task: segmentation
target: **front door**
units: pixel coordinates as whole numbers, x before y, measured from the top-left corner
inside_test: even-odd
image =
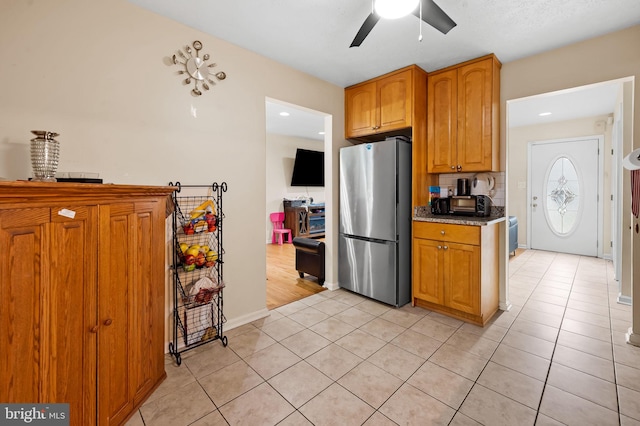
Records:
[[[535,142],[530,144],[530,179],[531,197],[529,204],[531,227],[530,240],[532,249],[545,250],[591,256],[598,256],[598,199],[599,177],[599,139],[595,137],[547,142]]]

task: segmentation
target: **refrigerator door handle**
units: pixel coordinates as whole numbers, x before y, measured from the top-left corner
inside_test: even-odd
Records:
[[[376,243],[387,244],[394,244],[397,242],[395,241],[378,239],[372,238],[368,238],[360,236],[348,234],[341,234],[346,238]]]

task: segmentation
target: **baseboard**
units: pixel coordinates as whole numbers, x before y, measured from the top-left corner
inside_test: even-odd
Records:
[[[256,320],[264,318],[270,315],[269,310],[265,308],[258,311],[256,311],[228,321],[224,324],[223,328],[223,332],[233,329],[252,322]],[[185,347],[184,340],[180,338],[178,341],[178,350],[181,350]],[[170,342],[165,342],[165,354],[169,353],[168,348]]]
[[[224,326],[224,330],[228,330],[236,328],[254,321],[260,319],[264,318],[270,315],[268,308],[263,308],[263,309],[238,317],[228,321]]]
[[[337,290],[341,288],[340,287],[338,283],[329,282],[325,281],[326,282],[322,285],[326,288],[331,291]]]
[[[512,305],[511,303],[507,301],[508,302],[500,302],[499,305],[499,309],[503,311],[510,311],[512,307]]]
[[[636,333],[634,333],[632,328],[631,326],[625,336],[626,338],[626,342],[631,345],[636,346],[640,346],[640,336]]]
[[[617,302],[624,305],[632,305],[632,297],[630,296],[625,296],[620,293],[619,293],[617,298]]]

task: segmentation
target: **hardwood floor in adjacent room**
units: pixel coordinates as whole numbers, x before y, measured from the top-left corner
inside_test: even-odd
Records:
[[[284,245],[272,244],[267,244],[266,250],[267,278],[267,308],[271,310],[284,305],[301,299],[313,294],[326,290],[325,288],[319,285],[316,277],[305,274],[304,278],[300,278],[295,266],[295,247],[291,244],[282,244]]]

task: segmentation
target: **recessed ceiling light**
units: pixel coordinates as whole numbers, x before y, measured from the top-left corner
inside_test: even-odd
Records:
[[[538,116],[548,116],[552,114],[551,112],[543,112],[538,114],[540,115]]]
[[[326,133],[323,131],[319,131],[318,133],[319,135],[323,135]]]
[[[290,116],[290,113],[286,112],[280,112],[279,115],[285,117]]]

